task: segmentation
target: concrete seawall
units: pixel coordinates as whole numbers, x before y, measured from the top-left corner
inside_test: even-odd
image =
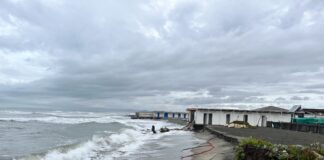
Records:
[[[224,132],[218,131],[207,126],[204,128],[209,131],[211,133],[215,135],[219,138],[221,138],[228,142],[233,143],[231,144],[235,145],[239,144],[240,140],[245,138],[230,135]]]
[[[239,143],[242,139],[246,138],[251,137],[268,141],[274,144],[297,145],[309,145],[309,144],[317,142],[321,144],[324,144],[324,135],[307,132],[301,132],[286,130],[270,128],[261,127],[257,128],[230,128],[223,126],[206,126],[205,130],[206,129],[212,133],[230,142]]]

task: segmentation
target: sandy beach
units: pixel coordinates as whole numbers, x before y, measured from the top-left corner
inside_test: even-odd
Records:
[[[182,160],[233,160],[234,158],[234,145],[220,138],[206,130],[202,130],[200,131],[194,132],[194,136],[199,139],[202,140],[202,143],[198,145],[194,146],[189,146],[183,150],[182,155]],[[174,123],[182,125],[186,125],[188,123],[180,120],[172,119],[167,120],[172,123]]]
[[[233,160],[234,158],[234,153],[233,151],[234,147],[232,144],[225,141],[221,139],[216,137],[216,136],[205,130],[206,131],[196,132],[195,135],[196,137],[205,141],[205,142],[197,146],[192,146],[189,153],[186,154],[188,155],[183,155],[182,159],[185,160]]]

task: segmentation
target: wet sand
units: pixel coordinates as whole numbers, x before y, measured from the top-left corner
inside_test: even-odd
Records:
[[[182,151],[182,160],[233,160],[234,158],[234,145],[220,138],[206,130],[203,130],[198,132],[194,132],[194,136],[202,141],[201,143],[194,146],[190,146]],[[175,119],[169,119],[168,121],[172,123],[174,123],[185,126],[187,123],[186,121]],[[197,154],[198,155],[193,155],[193,154]],[[199,146],[204,146],[202,147]]]
[[[203,140],[204,142],[199,145],[195,146],[191,146],[193,147],[193,149],[191,149],[189,153],[187,151],[187,154],[183,154],[183,160],[233,160],[234,158],[234,146],[230,143],[227,142],[222,139],[218,138],[214,135],[207,131],[204,131],[200,132],[196,132],[195,134],[196,138]],[[194,154],[198,154],[193,156],[187,157],[186,156],[192,155]],[[196,147],[198,147],[199,148],[194,148]]]

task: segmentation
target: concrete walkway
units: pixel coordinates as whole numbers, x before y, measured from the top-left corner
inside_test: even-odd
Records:
[[[263,127],[247,129],[248,128],[230,128],[222,126],[208,126],[208,130],[209,129],[213,132],[220,133],[227,136],[228,137],[233,137],[231,138],[236,139],[239,141],[243,138],[252,137],[269,141],[275,144],[297,145],[308,145],[312,143],[319,142],[319,143],[324,144],[324,135],[320,134],[309,133],[301,132],[286,130],[270,128],[263,128]]]

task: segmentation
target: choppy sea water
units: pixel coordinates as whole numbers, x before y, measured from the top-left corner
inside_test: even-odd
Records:
[[[157,130],[162,127],[175,128],[180,128],[181,126],[164,121],[148,120],[132,120],[123,113],[69,112],[56,111],[46,112],[5,111],[0,111],[0,159],[35,160],[127,160],[131,159],[138,160],[160,159],[161,160],[180,159],[183,155],[189,153],[183,153],[181,149],[196,145],[201,142],[193,136],[193,133],[186,131],[173,131],[166,133],[153,134],[150,130],[151,126],[155,125]]]

